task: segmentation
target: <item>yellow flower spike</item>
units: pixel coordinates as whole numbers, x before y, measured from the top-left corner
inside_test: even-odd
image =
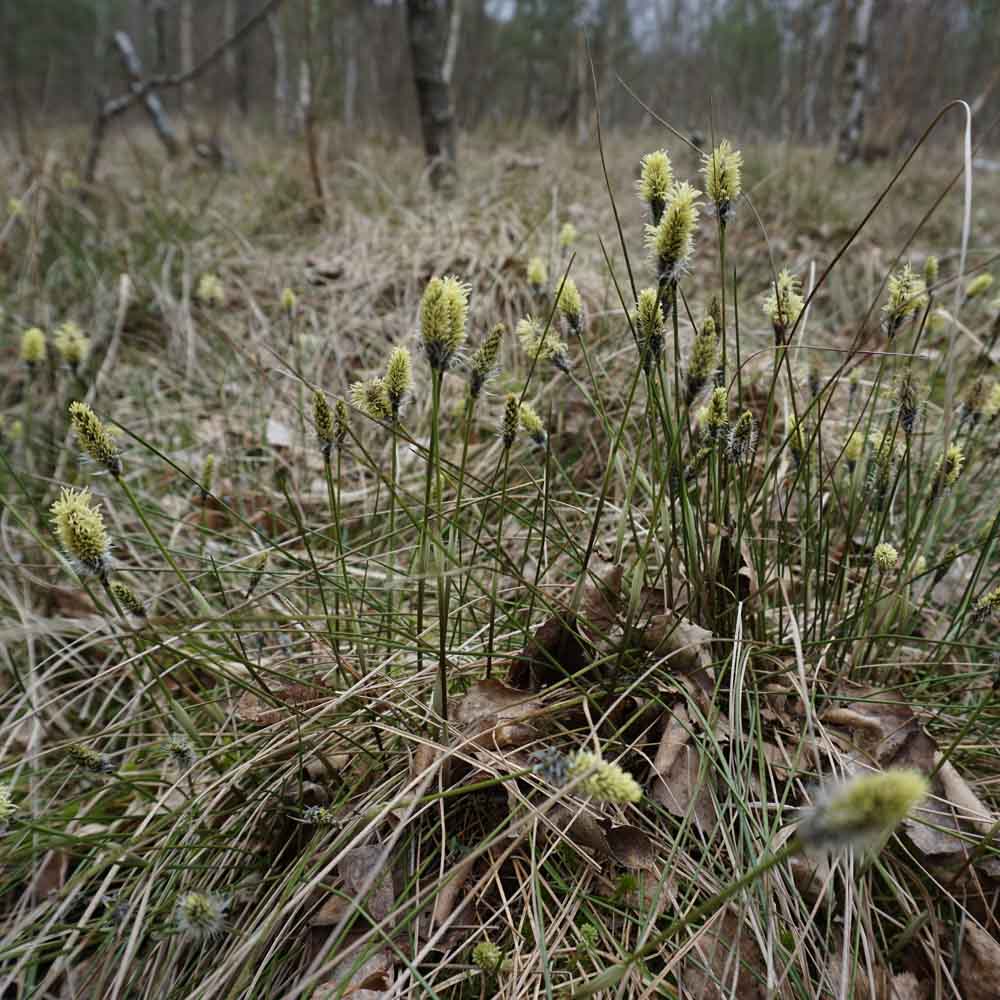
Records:
[[[43,363],[47,359],[46,339],[43,331],[37,327],[31,327],[23,332],[21,341],[20,350],[20,359],[30,367]]]
[[[745,410],[740,416],[730,432],[726,447],[726,458],[731,462],[738,465],[745,464],[753,455],[757,441],[757,431],[755,419],[751,411]]]
[[[866,440],[865,435],[859,431],[853,431],[849,437],[844,447],[844,458],[850,463],[857,463],[862,456]]]
[[[925,286],[929,288],[937,282],[939,275],[939,259],[936,255],[931,255],[926,258],[924,266],[924,278]]]
[[[62,359],[72,370],[76,371],[89,355],[90,347],[90,340],[82,332],[79,326],[71,321],[66,321],[57,329],[54,341],[55,349]]]
[[[502,422],[502,440],[505,449],[509,449],[515,441],[519,424],[519,409],[518,396],[513,393],[508,393],[505,402],[505,407]]]
[[[657,366],[662,352],[665,320],[662,306],[657,289],[646,288],[639,293],[636,308],[632,315],[640,351],[640,358],[644,370],[648,374]]]
[[[739,151],[734,150],[728,140],[722,140],[715,150],[703,156],[702,167],[707,195],[714,202],[720,221],[724,225],[731,219],[735,211],[735,203],[742,191],[741,177],[742,155]]]
[[[79,401],[73,401],[69,407],[70,423],[76,435],[78,443],[91,459],[101,465],[113,476],[117,478],[121,476],[122,470],[120,451],[109,431],[88,405]]]
[[[0,783],[0,835],[5,834],[8,828],[9,822],[18,812],[18,807],[13,799],[10,785],[6,783]]]
[[[953,444],[948,447],[944,454],[937,459],[934,469],[934,477],[931,490],[932,499],[953,487],[957,482],[962,472],[965,462],[965,456],[962,448],[958,445]]]
[[[642,791],[635,779],[616,764],[605,761],[598,755],[591,752],[581,750],[575,753],[569,760],[568,781],[584,776],[578,788],[582,793],[600,801],[627,803],[639,802],[642,797]]]
[[[420,326],[423,343],[431,369],[443,372],[450,367],[455,354],[465,341],[468,306],[468,286],[452,275],[443,278],[433,277],[426,287],[420,306]]]
[[[645,232],[646,246],[657,267],[658,277],[662,285],[674,285],[687,269],[694,250],[693,237],[699,215],[699,191],[686,182],[673,185],[668,193],[664,211],[658,225],[647,225]]]
[[[546,286],[548,279],[548,274],[546,265],[544,261],[541,257],[535,256],[530,259],[527,266],[527,279],[529,283],[536,292],[542,291]]]
[[[222,306],[225,302],[225,292],[221,281],[215,274],[205,273],[200,278],[196,290],[196,297],[204,306]]]
[[[728,391],[723,387],[718,387],[713,390],[709,400],[705,422],[710,439],[717,440],[724,436],[728,431],[729,427],[728,412]]]
[[[558,369],[565,372],[569,370],[568,350],[566,344],[556,336],[551,328],[543,334],[543,330],[538,321],[531,317],[525,317],[518,324],[516,332],[522,347],[532,360],[549,361]]]
[[[888,572],[896,568],[899,562],[899,555],[897,549],[889,543],[883,542],[876,546],[874,552],[874,560],[876,565],[881,572]]]
[[[559,234],[559,245],[564,251],[568,250],[574,246],[578,237],[578,233],[576,227],[570,222],[566,222],[562,227]]]
[[[689,406],[708,381],[715,371],[718,358],[718,344],[715,323],[710,315],[705,319],[701,332],[694,338],[686,379],[685,401]]]
[[[560,291],[557,303],[558,310],[564,318],[571,332],[578,336],[582,335],[583,327],[583,303],[575,281],[567,276]]]
[[[360,381],[353,384],[350,389],[352,401],[357,408],[374,420],[388,420],[392,415],[391,407],[384,381],[380,376],[366,381]]]
[[[972,616],[974,623],[980,623],[991,617],[995,616],[1000,609],[1000,586],[994,588],[979,598],[976,602],[973,608]]]
[[[547,437],[542,420],[531,405],[523,402],[519,408],[519,419],[520,425],[536,445],[541,446],[545,445]]]
[[[411,392],[413,383],[410,351],[404,346],[397,346],[392,351],[389,358],[384,379],[385,392],[389,402],[392,419],[397,421],[402,406],[406,398]]]
[[[866,774],[851,779],[823,793],[813,812],[799,825],[797,836],[804,846],[812,849],[865,848],[876,847],[923,802],[929,791],[928,780],[916,770],[893,769],[885,772]]]
[[[640,162],[640,177],[637,183],[637,190],[640,199],[649,206],[653,225],[657,225],[660,221],[673,180],[672,166],[667,152],[661,149],[644,155]]]
[[[287,315],[291,316],[295,313],[297,306],[297,298],[295,293],[289,286],[282,289],[280,298],[281,308]]]
[[[969,281],[965,288],[965,296],[967,300],[981,296],[990,289],[994,281],[992,274],[985,272],[978,275]]]
[[[51,522],[60,544],[82,575],[93,575],[105,580],[109,567],[110,541],[105,528],[103,517],[99,508],[93,504],[89,489],[63,488],[59,499],[54,502],[50,508]]]
[[[472,357],[469,392],[473,400],[478,399],[487,383],[494,377],[498,370],[498,360],[505,329],[503,324],[497,324],[486,336]]]
[[[889,277],[888,285],[888,300],[882,311],[882,324],[888,339],[892,340],[907,317],[916,313],[927,304],[926,286],[922,277],[916,274],[908,263]]]
[[[336,434],[333,415],[325,396],[321,391],[315,390],[313,397],[313,414],[315,430],[323,452],[324,456],[328,456],[334,444]]]
[[[142,619],[146,617],[146,610],[144,606],[128,586],[115,580],[110,585],[110,590],[121,608],[131,617]]]
[[[762,310],[771,321],[775,336],[776,345],[780,346],[786,342],[788,333],[795,327],[804,307],[804,301],[799,280],[786,269],[782,269],[762,301]]]

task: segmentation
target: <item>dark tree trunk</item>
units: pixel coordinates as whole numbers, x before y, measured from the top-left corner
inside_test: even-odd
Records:
[[[446,60],[450,18],[445,0],[406,0],[407,21],[414,78],[419,109],[424,146],[430,169],[430,179],[434,189],[450,186],[456,177],[456,158],[454,117],[449,85],[446,78]]]

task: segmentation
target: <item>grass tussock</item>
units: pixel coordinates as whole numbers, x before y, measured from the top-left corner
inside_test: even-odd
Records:
[[[0,267],[7,376],[0,400],[0,607],[0,804],[3,928],[0,993],[27,997],[646,996],[955,996],[1000,957],[992,902],[1000,872],[995,800],[1000,511],[996,507],[1000,304],[989,286],[993,219],[977,214],[964,234],[956,164],[921,152],[903,174],[836,173],[817,152],[725,145],[705,157],[680,145],[609,143],[607,188],[598,159],[549,143],[540,165],[513,147],[465,150],[461,192],[441,204],[412,176],[412,149],[373,148],[335,166],[321,225],[298,155],[247,139],[232,175],[160,167],[141,146],[116,151],[100,189],[82,190],[68,153],[6,169]]]

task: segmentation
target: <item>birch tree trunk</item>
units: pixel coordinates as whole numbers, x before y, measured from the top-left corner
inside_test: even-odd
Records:
[[[424,148],[430,169],[430,180],[433,188],[450,187],[456,177],[456,157],[454,117],[449,84],[445,75],[449,20],[444,0],[406,0],[406,11],[413,73],[420,116]]]
[[[864,124],[864,115],[869,79],[869,52],[874,0],[850,0],[849,15],[849,33],[841,75],[840,90],[840,127],[837,152],[837,162],[843,164],[851,163],[859,157]]]
[[[194,66],[194,40],[193,9],[192,0],[180,0],[179,9],[179,32],[180,70],[182,74],[191,72]],[[180,89],[180,102],[182,109],[189,110],[193,95],[193,85],[185,82]]]
[[[279,12],[271,12],[266,19],[272,48],[274,69],[273,90],[274,126],[276,131],[288,130],[287,113],[288,86],[287,49]]]

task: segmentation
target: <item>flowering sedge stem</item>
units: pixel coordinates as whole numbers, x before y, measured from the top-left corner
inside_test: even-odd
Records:
[[[492,664],[494,640],[498,581],[500,571],[503,531],[503,522],[506,504],[510,448],[504,448],[500,505],[496,530],[496,541],[498,553],[497,564],[492,572],[491,585],[487,648],[486,671],[486,677],[490,678]]]

